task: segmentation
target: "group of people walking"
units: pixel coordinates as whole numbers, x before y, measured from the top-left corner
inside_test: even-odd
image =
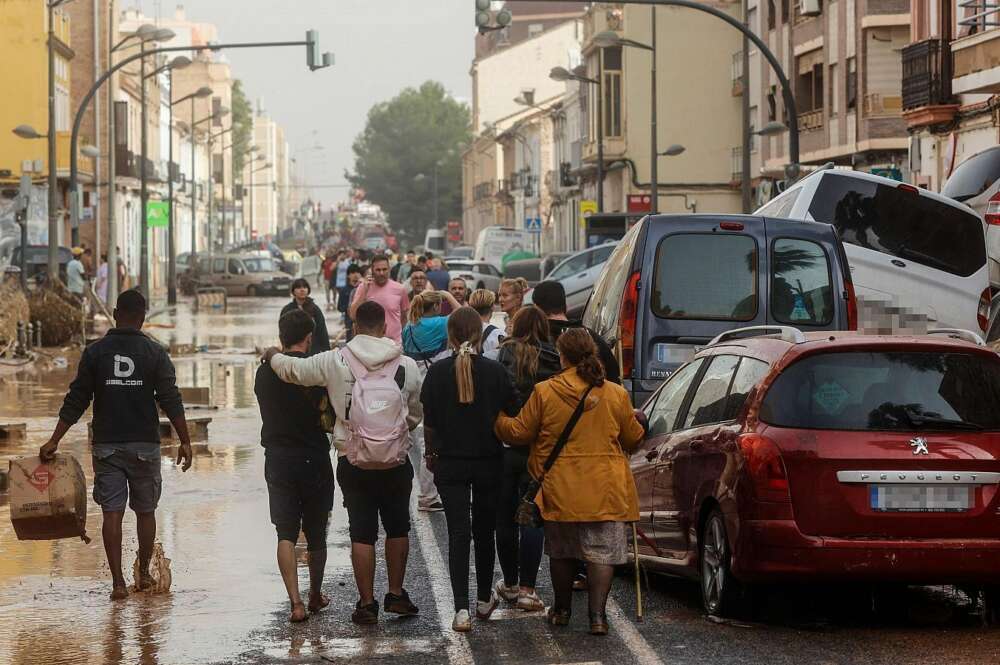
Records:
[[[308,284],[293,284],[293,300],[279,318],[280,349],[268,349],[257,377],[271,516],[279,538],[278,559],[291,604],[290,621],[301,621],[330,602],[321,593],[327,527],[336,477],[348,515],[352,563],[359,595],[351,619],[359,624],[377,623],[380,606],[374,594],[375,552],[379,521],[386,533],[384,548],[389,583],[380,609],[407,616],[419,612],[404,587],[410,532],[409,503],[415,477],[418,481],[420,510],[443,510],[448,532],[448,564],[454,603],[453,630],[470,631],[474,620],[488,620],[502,601],[528,612],[546,608],[536,586],[543,552],[548,552],[554,596],[546,616],[552,626],[569,623],[573,588],[585,568],[591,633],[607,634],[605,608],[614,566],[624,564],[628,555],[627,523],[638,519],[637,497],[627,458],[645,434],[619,381],[618,366],[606,343],[579,323],[567,320],[565,292],[557,281],[536,285],[532,305],[524,306],[524,280],[504,280],[498,300],[508,319],[503,329],[492,321],[497,298],[482,288],[469,293],[464,282],[438,278],[407,261],[393,267],[385,256],[375,255],[351,294],[345,313],[354,328],[344,347],[331,351],[322,310],[308,298]],[[306,536],[311,583],[308,603],[302,602],[295,573],[294,547],[300,531]],[[470,549],[475,563],[475,604],[470,593]],[[331,466],[328,433],[338,456],[335,474]],[[493,580],[498,555],[503,578]]]

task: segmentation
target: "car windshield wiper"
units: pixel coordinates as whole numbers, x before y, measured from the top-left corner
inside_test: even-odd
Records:
[[[975,423],[943,417],[931,414],[921,414],[909,408],[903,409],[908,420],[914,425],[919,427],[924,426],[932,426],[950,429],[957,429],[975,431],[979,431],[984,429],[984,427]]]

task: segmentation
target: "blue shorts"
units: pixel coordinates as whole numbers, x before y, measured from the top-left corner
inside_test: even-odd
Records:
[[[150,513],[156,510],[161,495],[162,483],[159,452],[152,456],[148,451],[138,452],[125,448],[105,449],[96,446],[93,457],[94,479],[93,499],[101,506],[103,512],[124,512],[127,503],[135,513]]]

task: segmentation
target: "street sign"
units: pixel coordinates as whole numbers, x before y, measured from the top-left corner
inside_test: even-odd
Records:
[[[651,203],[651,195],[642,194],[638,195],[627,195],[627,212],[634,213],[651,212],[652,208]]]
[[[587,216],[598,212],[598,206],[596,201],[592,200],[581,200],[579,204],[579,224],[580,228],[585,228],[585,221]]]
[[[169,224],[169,201],[147,201],[147,228],[166,228]]]
[[[541,233],[542,229],[542,221],[540,217],[525,217],[525,229],[532,233]]]

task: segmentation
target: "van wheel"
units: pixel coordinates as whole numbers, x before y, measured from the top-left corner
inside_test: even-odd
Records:
[[[732,615],[742,594],[739,583],[731,574],[731,547],[729,543],[724,517],[719,508],[713,508],[704,525],[699,543],[701,586],[704,608],[710,616],[723,617]]]
[[[248,287],[247,291],[247,295],[251,297],[256,297],[258,294],[258,290],[256,286],[252,285]]]

